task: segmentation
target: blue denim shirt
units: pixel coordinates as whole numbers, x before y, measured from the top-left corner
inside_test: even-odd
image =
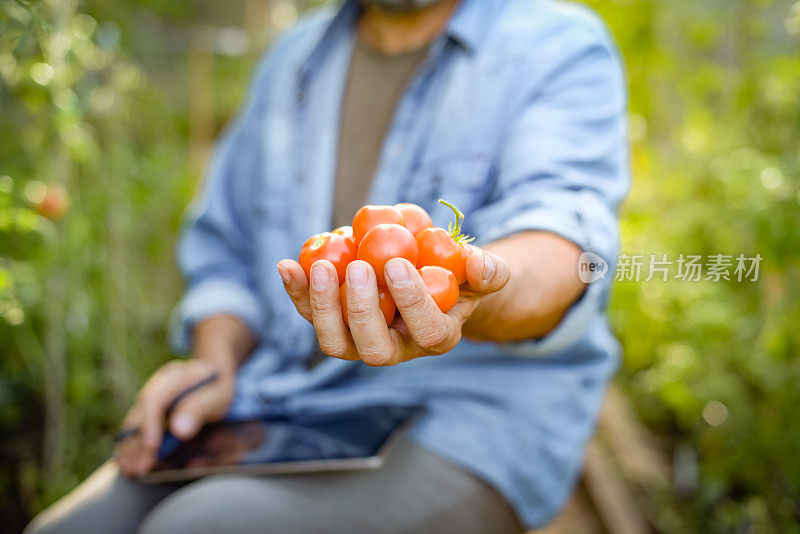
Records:
[[[305,362],[317,348],[313,327],[298,315],[284,289],[275,263],[296,256],[307,236],[330,228],[340,107],[360,6],[349,0],[339,9],[313,13],[288,32],[259,63],[244,110],[218,143],[204,184],[180,243],[179,260],[189,285],[174,322],[176,347],[186,350],[193,325],[210,314],[229,313],[243,318],[258,338],[259,346],[241,369],[231,418],[278,415],[312,415],[370,404],[423,404],[428,410],[410,434],[417,443],[482,477],[508,499],[526,527],[543,524],[564,503],[580,471],[584,446],[592,433],[607,380],[616,367],[619,350],[603,316],[612,277],[594,283],[550,334],[541,339],[505,344],[462,342],[449,353],[382,369],[331,358],[309,371]],[[583,7],[549,0],[463,0],[401,97],[385,141],[369,198],[371,203],[416,202],[429,210],[436,224],[445,227],[452,214],[435,202],[440,196],[458,205],[467,216],[465,230],[484,244],[527,229],[558,233],[613,265],[618,249],[617,206],[629,188],[625,84],[619,57],[602,23]]]

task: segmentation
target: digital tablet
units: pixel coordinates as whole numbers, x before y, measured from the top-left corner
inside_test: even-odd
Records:
[[[183,443],[170,435],[166,436],[156,466],[138,480],[155,483],[192,480],[212,474],[235,473],[258,475],[304,473],[378,468],[382,465],[395,443],[399,441],[420,409],[415,407],[368,407],[357,411],[317,417],[304,420],[271,419],[216,423],[205,426],[195,438]]]

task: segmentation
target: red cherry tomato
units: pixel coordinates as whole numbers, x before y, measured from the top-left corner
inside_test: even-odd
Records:
[[[353,231],[351,226],[340,226],[332,231],[331,233],[341,235],[350,240],[355,247],[355,241],[353,237]]]
[[[421,207],[412,203],[400,203],[393,206],[402,214],[404,221],[404,226],[415,236],[421,231],[434,225],[428,213]]]
[[[466,268],[466,261],[475,247],[468,244],[474,239],[460,233],[464,216],[456,206],[440,198],[439,202],[453,210],[455,217],[455,223],[451,223],[447,230],[440,228],[427,228],[416,235],[419,251],[418,267],[433,266],[440,266],[452,272],[459,285],[467,281]]]
[[[356,259],[356,247],[352,239],[339,234],[325,232],[310,237],[304,244],[301,250],[298,261],[308,277],[310,277],[310,269],[314,262],[323,259],[330,261],[336,269],[340,285],[344,281],[347,265]]]
[[[379,224],[368,231],[359,244],[357,252],[357,259],[367,261],[374,269],[379,286],[385,286],[384,265],[389,259],[401,257],[406,259],[416,266],[418,254],[418,247],[414,237],[408,229],[398,224]]]
[[[341,226],[331,231],[333,232],[330,232],[336,234],[346,237],[352,237],[353,233],[352,227],[350,226]]]
[[[378,288],[379,306],[385,319],[387,326],[390,325],[394,318],[396,310],[396,306],[388,289],[381,287]],[[347,326],[349,326],[349,322],[347,308],[346,284],[342,284],[339,291],[341,308],[344,321]]]
[[[65,187],[58,182],[47,185],[44,196],[35,206],[39,214],[54,221],[61,219],[65,214],[69,207],[69,196]]]
[[[355,214],[352,225],[353,237],[357,246],[369,230],[380,224],[394,224],[403,225],[404,221],[403,216],[400,211],[391,206],[386,206],[366,205],[359,209]]]
[[[419,251],[418,267],[436,266],[445,268],[454,275],[459,285],[466,281],[466,262],[470,252],[469,245],[457,244],[448,232],[441,228],[427,228],[419,233],[416,237]]]
[[[458,301],[459,295],[459,290],[456,278],[450,271],[444,268],[436,266],[425,266],[418,270],[420,274],[428,292],[432,297],[434,301],[443,313],[447,313],[455,306]]]

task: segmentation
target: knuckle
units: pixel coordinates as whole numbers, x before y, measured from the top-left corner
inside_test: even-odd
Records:
[[[137,398],[136,405],[133,409],[137,409],[142,412],[147,404],[152,403],[153,393],[152,379],[140,390]]]
[[[128,412],[122,422],[126,425],[133,425],[138,423],[142,419],[141,412],[142,412],[141,407],[137,404],[132,407]]]
[[[418,289],[420,288],[415,288],[410,290],[400,292],[395,299],[396,305],[410,313],[415,314],[423,313],[427,308],[427,304],[426,293]]]
[[[454,345],[453,336],[447,331],[443,329],[432,329],[420,335],[418,343],[424,350],[434,354],[441,354],[450,350]]]
[[[162,374],[169,375],[174,375],[180,372],[183,368],[185,364],[184,362],[174,361],[170,361],[161,368]]]
[[[365,299],[353,299],[352,301],[348,300],[348,313],[350,322],[360,324],[368,321],[374,313],[373,309]]]
[[[150,393],[164,386],[162,385],[173,380],[184,372],[186,363],[181,362],[168,362],[161,367],[146,383],[142,391]]]
[[[199,359],[194,359],[186,363],[191,363],[191,367],[187,369],[191,369],[193,375],[199,378],[205,377],[211,372],[215,371],[215,367],[207,361]]]
[[[389,365],[391,360],[390,356],[386,351],[376,348],[367,348],[369,349],[359,351],[359,355],[362,361],[367,365],[371,367],[377,367]]]
[[[330,313],[333,307],[329,299],[318,296],[313,296],[310,300],[310,305],[311,309],[314,314],[322,315],[326,315]]]
[[[294,283],[289,283],[285,285],[286,291],[290,298],[297,302],[302,300],[308,292],[308,287],[304,286]]]
[[[344,358],[348,353],[348,345],[342,341],[334,340],[320,339],[319,342],[320,348],[323,353],[329,356],[337,358]]]
[[[141,398],[139,404],[141,410],[141,414],[140,419],[144,421],[148,419],[148,415],[152,414],[153,412],[158,410],[158,406],[155,399],[152,395],[148,395]]]
[[[292,300],[298,306],[303,300],[305,292],[295,287],[287,285],[286,287],[287,293]]]
[[[210,398],[203,398],[198,396],[193,399],[190,395],[184,402],[180,403],[178,408],[171,414],[170,419],[171,421],[176,415],[183,414],[188,416],[193,419],[202,421],[211,416],[217,407],[217,403],[216,400],[210,400]]]

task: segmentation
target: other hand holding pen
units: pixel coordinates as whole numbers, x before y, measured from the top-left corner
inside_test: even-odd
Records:
[[[130,437],[117,443],[114,456],[123,474],[130,477],[142,475],[154,466],[165,428],[180,439],[186,440],[196,435],[204,423],[222,419],[234,396],[234,374],[229,370],[218,369],[204,359],[174,360],[161,367],[147,382],[140,392],[136,402],[127,415],[123,423],[123,428],[140,430],[131,433]],[[206,383],[204,387],[194,389],[198,383]],[[216,374],[218,379],[211,381],[207,379]],[[184,396],[187,391],[192,392]]]

